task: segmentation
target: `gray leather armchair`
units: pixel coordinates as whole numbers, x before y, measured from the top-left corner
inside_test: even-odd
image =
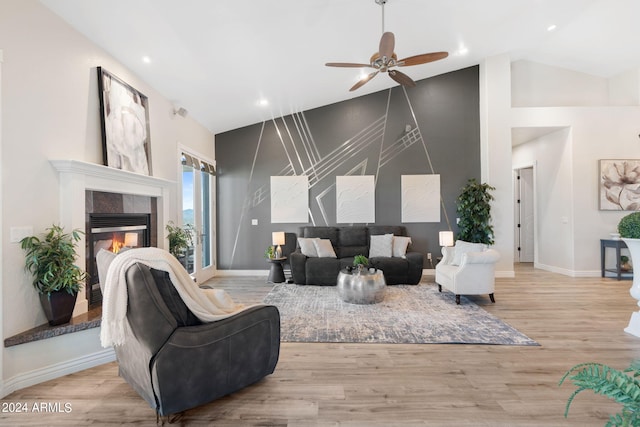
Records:
[[[273,372],[278,361],[280,345],[280,317],[276,307],[264,305],[250,308],[226,319],[210,323],[202,323],[188,309],[171,283],[168,273],[152,269],[138,262],[127,270],[126,276],[129,301],[127,315],[133,336],[128,336],[125,345],[115,347],[119,368],[119,373],[161,416],[173,414],[201,405],[236,391],[258,381]]]

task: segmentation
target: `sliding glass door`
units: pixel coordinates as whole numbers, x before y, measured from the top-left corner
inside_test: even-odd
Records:
[[[211,163],[187,153],[182,153],[182,226],[192,229],[193,244],[187,252],[187,256],[183,263],[188,271],[200,284],[213,276],[215,272],[215,182],[215,171]]]

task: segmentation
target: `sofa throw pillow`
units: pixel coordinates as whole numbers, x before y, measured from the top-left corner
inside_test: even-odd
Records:
[[[392,245],[392,257],[398,257],[405,258],[407,249],[409,244],[412,243],[410,237],[400,236],[393,236]]]
[[[393,252],[392,250],[394,234],[386,234],[384,235],[374,235],[370,236],[369,258],[378,257],[391,257]]]
[[[317,253],[318,257],[338,258],[337,257],[330,240],[328,239],[314,239],[313,243],[314,243]]]
[[[462,258],[463,253],[475,252],[481,252],[486,249],[486,245],[481,243],[473,243],[458,240],[455,244],[454,258],[452,262],[453,265],[460,265]]]
[[[302,254],[308,257],[319,257],[314,242],[318,238],[298,238],[298,244],[301,250]]]

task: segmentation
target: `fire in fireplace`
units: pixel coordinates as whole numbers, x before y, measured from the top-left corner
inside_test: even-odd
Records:
[[[102,249],[108,250],[117,253],[124,248],[149,247],[151,242],[150,235],[151,214],[146,214],[118,213],[114,214],[89,214],[89,222],[86,236],[87,248],[87,298],[90,306],[100,304],[102,299],[95,258],[96,254]]]

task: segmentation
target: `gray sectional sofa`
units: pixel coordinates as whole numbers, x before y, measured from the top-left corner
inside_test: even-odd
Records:
[[[406,228],[402,226],[350,226],[332,227],[306,226],[300,228],[298,237],[329,239],[338,258],[324,257],[306,257],[299,248],[289,256],[293,281],[297,284],[310,285],[336,285],[338,275],[341,269],[352,266],[354,256],[360,254],[369,257],[370,236],[375,235],[393,234],[397,236],[406,236]],[[424,257],[422,253],[407,251],[405,257],[374,257],[369,259],[369,266],[382,270],[388,285],[403,284],[418,284],[422,276]]]

